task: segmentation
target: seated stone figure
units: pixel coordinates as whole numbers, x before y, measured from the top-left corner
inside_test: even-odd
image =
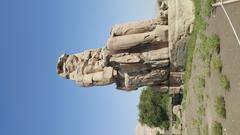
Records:
[[[153,20],[149,20],[140,22],[133,22],[125,24],[118,24],[113,26],[111,32],[110,31],[110,36],[107,42],[106,48],[111,51],[116,51],[129,49],[140,45],[155,44],[163,42],[168,42],[168,26],[166,25],[160,25],[161,23],[161,19],[151,19]]]
[[[63,54],[59,59],[57,69],[59,75],[67,79],[74,80],[80,85],[86,87],[91,86],[108,85],[114,83],[116,83],[118,89],[127,90],[135,90],[139,87],[147,85],[158,85],[162,84],[167,85],[167,81],[169,72],[168,67],[169,63],[168,56],[168,48],[159,48],[156,50],[150,50],[143,52],[139,48],[137,52],[124,52],[112,54],[104,59],[104,49],[96,49],[85,51],[86,52],[71,55]],[[154,53],[156,55],[150,55]]]
[[[77,84],[86,87],[90,86],[107,85],[114,83],[116,83],[118,89],[129,91],[131,90],[135,90],[140,87],[149,85],[158,86],[168,86],[169,80],[169,60],[168,37],[168,26],[166,21],[167,19],[167,9],[165,6],[166,11],[163,11],[162,18],[143,21],[141,22],[134,22],[123,24],[118,24],[113,26],[105,48],[88,50],[84,52],[70,55],[66,54],[62,55],[59,59],[57,69],[60,76],[71,80],[75,80]]]
[[[162,11],[161,18],[138,22],[134,22],[123,24],[118,24],[113,26],[105,48],[88,50],[82,53],[74,54],[70,55],[66,54],[62,55],[59,59],[57,69],[59,75],[67,79],[74,80],[80,85],[86,87],[90,86],[107,85],[114,83],[116,83],[118,89],[127,90],[135,90],[141,86],[152,85],[168,85],[169,65],[168,34],[167,17],[167,9],[165,4],[165,11]]]

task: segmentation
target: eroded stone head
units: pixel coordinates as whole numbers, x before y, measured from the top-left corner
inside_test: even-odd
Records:
[[[69,54],[65,54],[61,55],[58,61],[57,68],[57,73],[62,77],[68,79],[73,80],[78,84],[85,87],[91,86],[106,85],[110,84],[114,82],[114,75],[116,75],[116,71],[112,67],[104,66],[103,62],[104,64],[102,49],[91,49],[93,50],[88,50],[81,53],[68,55]]]

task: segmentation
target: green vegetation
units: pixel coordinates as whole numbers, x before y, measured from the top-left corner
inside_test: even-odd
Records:
[[[202,120],[199,116],[198,119],[192,119],[192,124],[196,126],[198,126],[202,125]]]
[[[187,57],[185,73],[184,80],[185,84],[184,85],[184,100],[185,102],[189,85],[189,81],[191,77],[192,70],[195,68],[196,70],[196,65],[192,65],[193,56],[197,53],[197,56],[200,56],[201,60],[204,65],[201,70],[200,76],[196,80],[192,80],[194,84],[193,87],[195,94],[197,94],[198,103],[196,113],[197,111],[197,116],[194,118],[192,120],[193,125],[196,126],[196,130],[199,135],[208,135],[209,133],[208,125],[205,121],[206,108],[207,104],[206,100],[208,96],[205,92],[200,90],[206,87],[206,77],[211,75],[211,68],[221,74],[222,68],[222,63],[219,55],[220,51],[220,39],[218,35],[214,34],[209,36],[205,34],[206,27],[208,25],[204,19],[205,17],[210,16],[213,9],[211,5],[217,1],[215,0],[204,0],[206,1],[198,0],[193,0],[195,7],[195,19],[193,31],[187,44]],[[223,97],[217,97],[215,103],[216,112],[222,117],[226,119],[225,101]],[[220,123],[214,122],[211,135],[222,135],[222,126]],[[222,85],[225,89],[229,87],[230,89],[230,84],[225,77]],[[196,44],[198,44],[196,49],[195,50]],[[201,6],[203,3],[203,7]],[[206,94],[206,98],[204,95]]]
[[[204,99],[204,96],[202,94],[198,94],[198,100],[199,104],[203,103]]]
[[[219,56],[215,56],[212,58],[212,62],[211,65],[212,69],[218,71],[220,73],[222,70],[222,64],[220,56],[218,55]]]
[[[203,77],[198,77],[198,88],[205,88],[205,78]]]
[[[192,124],[195,125],[199,124],[198,123],[198,121],[197,120],[193,118],[192,120]]]
[[[220,96],[221,97],[216,97],[215,102],[215,110],[219,116],[223,117],[221,118],[226,118],[226,114],[225,103],[224,97]]]
[[[220,83],[221,87],[227,90],[230,90],[230,82],[226,76],[221,74],[220,79]]]
[[[221,124],[221,123],[215,121],[213,124],[212,131],[212,135],[223,135],[223,133],[222,128],[223,128]]]
[[[206,111],[205,107],[203,101],[204,103],[204,95],[200,94],[198,94],[197,98],[198,96],[198,102],[199,104],[197,109],[197,113],[199,117],[204,116]]]
[[[208,124],[205,124],[202,130],[202,135],[209,135],[208,128]]]
[[[185,81],[184,88],[184,99],[186,98],[188,89],[188,83],[191,77],[192,68],[192,64],[193,56],[195,48],[197,38],[199,33],[202,33],[206,28],[207,24],[204,20],[202,16],[201,0],[192,0],[194,1],[195,11],[195,18],[193,31],[190,37],[190,39],[187,43],[187,55],[186,64],[184,78],[184,83]],[[185,107],[185,105],[183,104],[184,109]],[[182,102],[184,103],[186,101]]]
[[[184,75],[185,82],[188,82],[189,78],[190,80],[191,74],[192,64],[193,54],[195,47],[196,40],[197,38],[197,34],[199,30],[196,25],[194,25],[193,31],[191,36],[190,39],[187,44],[188,44],[187,47],[187,55],[186,68],[185,77]],[[198,13],[200,9],[198,7],[200,6],[196,6],[198,4],[195,2],[195,7],[196,7],[195,13],[196,19],[197,19],[199,15],[198,14],[200,13]],[[198,22],[199,21],[195,21],[195,24]],[[187,84],[185,83],[186,84],[185,87],[187,87]],[[195,0],[195,1],[199,1],[200,0]]]
[[[213,9],[211,5],[217,1],[215,0],[206,0],[205,7],[205,12],[206,16],[210,17],[211,13]]]
[[[194,0],[195,12],[195,19],[193,31],[187,44],[187,56],[185,73],[184,78],[185,83],[184,88],[184,97],[186,96],[188,88],[188,81],[189,81],[191,77],[192,65],[193,56],[195,48],[197,38],[200,37],[202,41],[202,44],[200,50],[202,54],[202,58],[205,59],[207,66],[210,67],[210,58],[211,60],[210,53],[214,50],[219,50],[220,42],[219,37],[216,35],[212,35],[211,37],[207,38],[204,34],[204,32],[207,26],[207,24],[203,17],[202,13],[201,0]],[[211,7],[208,6],[204,9],[207,10],[211,10]],[[211,0],[210,4],[211,2],[212,4],[213,0]]]
[[[212,53],[215,51],[217,52],[219,50],[220,44],[220,40],[218,36],[219,35],[214,34],[209,37],[203,36],[202,37],[202,43],[200,47],[200,52],[201,56],[204,61],[209,60],[207,59],[211,58]]]
[[[204,116],[206,113],[205,114],[206,110],[205,107],[202,105],[200,105],[197,110],[197,114],[200,116]]]
[[[168,94],[162,93],[155,91],[152,90],[151,87],[146,87],[142,92],[140,97],[139,110],[139,120],[142,124],[146,124],[151,127],[158,127],[168,129],[170,124],[169,121],[169,117],[167,113],[167,109],[169,105],[170,97]]]
[[[200,55],[203,61],[204,61],[206,73],[208,76],[210,73],[210,65],[212,56],[214,52],[217,52],[218,53],[220,46],[220,40],[218,36],[219,35],[214,34],[209,37],[203,36],[202,37],[202,43],[199,49],[200,53]]]
[[[197,39],[199,37],[201,38],[202,42],[202,46],[201,46],[203,50],[201,51],[206,59],[207,66],[210,67],[210,59],[212,57],[208,57],[209,59],[207,59],[207,56],[209,56],[209,53],[213,51],[212,50],[216,49],[218,53],[219,51],[219,45],[220,47],[219,41],[220,41],[218,36],[217,35],[213,35],[209,38],[206,37],[204,33],[205,30],[207,26],[207,22],[204,19],[203,15],[203,11],[202,6],[201,7],[202,1],[200,0],[193,0],[195,8],[195,18],[193,31],[187,44],[187,56],[184,79],[185,84],[184,85],[184,99],[186,98],[188,89],[188,83],[191,77],[192,68],[192,64],[193,56]],[[207,14],[210,15],[212,9],[211,4],[216,1],[214,0],[207,0],[205,8],[205,13],[209,13]],[[206,53],[203,52],[206,51]]]
[[[203,131],[206,129],[204,129],[205,127],[203,126],[203,122],[202,118],[206,115],[206,110],[204,104],[204,95],[202,94],[198,94],[197,96],[198,102],[197,115],[198,119],[198,123],[197,128],[199,135],[204,135],[206,134],[202,134],[205,132],[207,131]]]
[[[208,128],[208,124],[203,122],[201,118],[199,116],[198,119],[192,119],[192,123],[195,127],[196,125],[197,133],[199,135],[209,135]]]
[[[181,123],[181,121],[179,117],[177,115],[176,118],[176,126],[178,127]]]

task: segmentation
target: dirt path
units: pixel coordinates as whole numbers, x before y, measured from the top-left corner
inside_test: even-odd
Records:
[[[240,88],[240,75],[239,71],[240,67],[240,46],[239,46],[231,28],[224,14],[223,10],[219,7],[217,9],[215,17],[210,20],[210,23],[209,28],[210,28],[215,32],[219,34],[221,41],[221,57],[223,65],[223,73],[226,74],[229,79],[231,83],[231,91],[227,93],[226,94],[225,98],[226,102],[227,118],[225,124],[224,123],[226,130],[227,134],[232,135],[239,135],[240,133]],[[236,3],[234,4],[226,5],[225,7],[228,12],[234,26],[238,35],[240,35],[240,3]]]
[[[191,78],[189,82],[189,88],[186,100],[186,108],[185,115],[187,131],[188,135],[193,135],[204,134],[211,134],[213,122],[217,121],[222,123],[224,131],[224,135],[240,135],[240,75],[239,71],[240,67],[240,47],[235,36],[231,27],[221,7],[218,7],[215,14],[208,20],[208,26],[206,31],[206,35],[209,36],[215,33],[219,35],[220,39],[220,54],[223,67],[222,73],[215,71],[211,70],[210,75],[204,77],[205,81],[205,86],[202,88],[199,87],[199,78],[204,72],[204,64],[199,55],[198,49],[195,49],[193,60],[192,74]],[[233,4],[225,5],[225,9],[226,9],[238,35],[240,36],[240,3],[235,3]],[[215,106],[215,101],[217,96],[224,96],[226,103],[226,119],[222,118],[216,113]],[[220,87],[220,83],[219,79],[221,74],[223,74],[227,76],[231,83],[231,89],[229,92]],[[198,48],[202,45],[199,38],[198,39],[196,44],[196,48]],[[205,109],[204,114],[199,113],[199,109],[201,109],[201,105]],[[198,99],[201,95],[204,99]]]
[[[220,36],[221,42],[221,57],[223,65],[223,73],[226,74],[229,79],[231,83],[231,91],[225,94],[226,106],[227,113],[226,120],[224,123],[224,125],[226,129],[226,133],[229,135],[239,135],[240,133],[240,79],[240,75],[239,71],[240,67],[240,46],[239,46],[231,28],[224,14],[223,10],[219,7],[218,7],[216,11],[216,15],[210,19],[210,21],[209,25],[210,31],[216,32]],[[235,4],[226,5],[225,7],[228,12],[234,26],[238,35],[240,35],[240,3],[233,3]]]

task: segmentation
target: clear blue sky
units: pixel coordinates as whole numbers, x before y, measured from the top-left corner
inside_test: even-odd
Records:
[[[135,129],[138,115],[137,104],[138,104],[140,91],[133,92],[129,93],[116,90],[114,86],[86,88],[78,87],[71,81],[60,78],[56,73],[56,63],[59,56],[63,53],[75,53],[80,52],[86,49],[103,47],[108,37],[112,25],[116,23],[120,23],[137,20],[148,19],[155,17],[156,4],[155,0],[0,0],[0,47],[1,51],[0,56],[1,60],[0,69],[1,73],[0,90],[0,135],[131,135],[135,134]]]

